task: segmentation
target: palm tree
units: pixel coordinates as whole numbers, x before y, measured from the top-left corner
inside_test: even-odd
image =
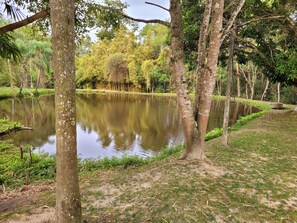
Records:
[[[14,41],[15,41],[15,39],[11,34],[7,33],[0,35],[0,57],[16,61],[17,60],[21,57],[21,53],[18,47]]]
[[[13,60],[17,60],[21,57],[21,53],[14,41],[15,41],[15,38],[9,33],[5,33],[1,35],[0,36],[0,57]],[[19,9],[15,7],[4,2],[4,11],[6,11],[7,15],[11,16],[14,20],[19,20],[23,18],[24,16]],[[0,14],[0,24],[1,26],[5,24],[3,19],[2,18],[2,14]]]

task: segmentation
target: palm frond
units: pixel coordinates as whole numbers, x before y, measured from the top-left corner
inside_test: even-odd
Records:
[[[7,33],[0,35],[0,57],[17,61],[22,55],[20,50],[15,42],[15,40],[13,36]]]
[[[21,20],[25,18],[25,16],[18,7],[16,7],[5,2],[4,5],[4,12],[5,12],[16,21],[17,21]]]

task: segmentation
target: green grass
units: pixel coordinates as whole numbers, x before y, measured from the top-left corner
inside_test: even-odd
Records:
[[[55,157],[44,154],[37,154],[31,153],[32,157],[32,163],[30,163],[30,157],[29,152],[30,146],[23,147],[23,157],[21,158],[20,148],[16,147],[12,142],[8,141],[0,141],[0,185],[10,186],[14,187],[24,185],[25,181],[26,172],[28,171],[30,174],[30,183],[39,180],[51,179],[54,177],[54,173],[51,171],[55,169]]]
[[[12,122],[6,119],[0,119],[0,134],[4,132],[10,131],[10,130],[21,127],[21,124],[18,122]]]
[[[182,145],[178,145],[176,146],[168,147],[164,149],[160,152],[158,153],[154,156],[148,158],[144,158],[137,156],[125,156],[121,158],[115,158],[117,157],[109,158],[105,158],[101,160],[91,159],[86,159],[79,162],[80,171],[82,172],[87,171],[91,171],[103,169],[108,169],[120,167],[121,168],[127,168],[133,166],[139,166],[143,165],[162,160],[166,158],[175,154],[177,154],[183,150],[183,146]]]
[[[80,183],[81,188],[84,220],[92,222],[222,222],[297,222],[297,193],[296,189],[297,169],[296,157],[297,131],[296,126],[297,112],[285,111],[272,111],[241,126],[239,130],[231,132],[228,147],[222,146],[220,138],[211,140],[206,143],[206,155],[208,159],[204,165],[194,161],[188,161],[176,159],[183,147],[178,147],[174,150],[168,149],[149,160],[145,160],[135,157],[97,161],[91,160],[81,167]],[[32,210],[43,205],[54,206],[54,192],[44,194],[39,194],[39,200],[27,207],[25,211],[32,219]],[[14,214],[24,213],[24,209],[20,208],[13,211]],[[14,215],[3,214],[0,219],[6,219]],[[8,144],[2,147],[9,148]]]
[[[54,92],[54,90],[52,89],[38,89],[37,91],[34,89],[28,89],[26,88],[22,90],[22,95],[19,95],[19,88],[15,87],[0,87],[0,100],[1,98],[18,97],[25,97],[36,96],[48,94],[53,94]]]
[[[233,126],[228,127],[228,131],[230,132],[235,131],[239,129],[246,124],[251,121],[268,113],[270,110],[269,104],[267,102],[257,101],[246,99],[235,99],[235,102],[239,103],[243,103],[257,108],[261,110],[259,111],[243,117],[240,117]],[[219,137],[223,134],[223,129],[221,128],[215,128],[215,129],[207,133],[205,139],[206,141]],[[225,97],[217,96],[212,97],[216,100],[223,100],[224,98]]]
[[[83,202],[92,205],[92,210],[84,210],[85,217],[95,221],[101,219],[107,219],[113,222],[297,222],[297,195],[296,188],[297,170],[296,157],[297,131],[296,127],[297,113],[274,111],[257,120],[248,123],[238,131],[231,133],[229,147],[223,147],[219,138],[207,142],[207,158],[212,161],[204,167],[197,163],[178,160],[172,157],[145,165],[138,168],[109,172],[99,171],[90,175],[81,182],[89,181],[88,186],[83,183]],[[112,203],[101,206],[96,205],[99,201],[109,200],[111,196],[102,189],[106,184],[110,190],[114,188],[114,199]],[[101,192],[99,198],[88,193],[95,190]],[[116,188],[123,188],[123,190],[116,190]],[[217,174],[220,170],[222,174]]]

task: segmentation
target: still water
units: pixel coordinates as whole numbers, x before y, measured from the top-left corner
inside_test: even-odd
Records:
[[[78,155],[81,159],[89,158],[120,157],[124,155],[137,155],[145,157],[152,155],[159,151],[166,146],[182,143],[184,138],[181,121],[180,121],[175,97],[147,96],[115,94],[83,94],[77,96],[77,133]],[[5,139],[12,139],[16,145],[24,146],[28,144],[35,147],[35,152],[40,152],[55,153],[55,126],[54,103],[54,96],[43,96],[36,98],[14,99],[0,100],[0,117],[9,119],[15,121],[20,121],[24,126],[33,127],[33,131],[22,131],[5,136]],[[223,113],[224,101],[213,101],[208,128],[208,131],[217,127],[221,127],[223,122]],[[232,103],[230,117],[231,123],[236,121],[239,116],[244,116],[256,111],[253,107],[237,103]]]

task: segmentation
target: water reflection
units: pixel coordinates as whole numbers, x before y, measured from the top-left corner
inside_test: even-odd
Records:
[[[160,97],[113,94],[99,95],[101,94],[86,94],[77,96],[77,131],[78,153],[80,158],[95,158],[110,157],[114,156],[119,157],[124,154],[131,155],[150,156],[161,149],[168,145],[179,144],[183,142],[183,135],[182,128],[177,109],[175,97]],[[20,121],[26,126],[33,127],[34,131],[24,131],[15,133],[4,137],[13,139],[16,144],[20,145],[29,144],[35,146],[37,151],[43,151],[51,153],[55,153],[55,131],[54,100],[54,96],[45,96],[38,98],[14,99],[4,100],[0,101],[0,117],[4,117],[14,120]],[[212,106],[208,130],[221,126],[223,122],[223,101],[214,101]],[[240,116],[249,114],[255,110],[253,108],[245,105],[232,103],[230,117],[232,123]]]

